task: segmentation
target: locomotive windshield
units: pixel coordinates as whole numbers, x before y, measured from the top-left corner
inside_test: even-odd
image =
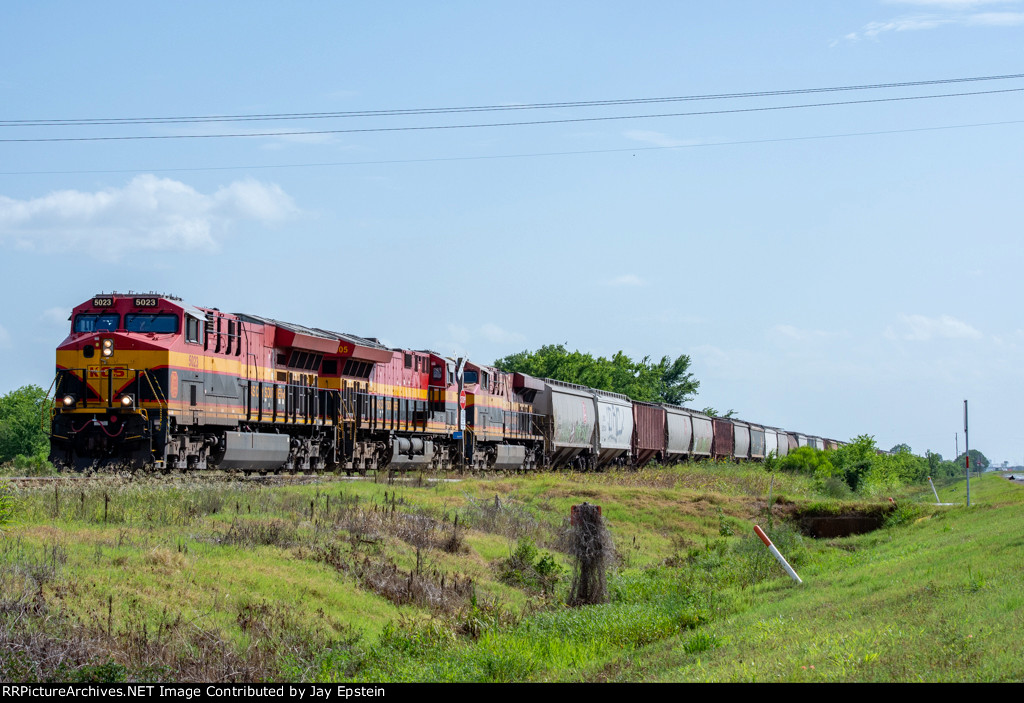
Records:
[[[84,313],[75,316],[73,332],[86,333],[100,331],[114,331],[118,329],[120,322],[120,316],[115,313],[91,314]]]
[[[169,313],[158,314],[154,313],[130,313],[125,315],[125,329],[129,332],[174,333],[179,332],[179,320],[177,315]]]

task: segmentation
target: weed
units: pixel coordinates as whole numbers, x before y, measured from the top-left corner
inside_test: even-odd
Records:
[[[471,591],[469,603],[456,617],[457,629],[459,633],[474,639],[480,638],[484,633],[504,628],[509,628],[515,625],[518,619],[514,614],[493,601],[478,598],[475,589]]]
[[[496,493],[493,499],[478,500],[467,496],[467,505],[463,512],[466,520],[472,528],[485,532],[502,535],[511,540],[518,540],[523,537],[538,538],[542,530],[540,522],[520,503],[509,498],[503,500]]]
[[[965,592],[973,594],[985,589],[987,585],[987,578],[980,572],[975,573],[972,566],[968,565],[968,577],[964,585]]]
[[[831,498],[844,499],[852,496],[852,491],[848,483],[840,477],[836,476],[829,476],[822,481],[820,491],[825,495]]]
[[[452,526],[451,533],[440,543],[440,548],[447,553],[452,554],[458,554],[467,550],[464,537],[465,531],[464,524],[460,527],[458,514],[456,514]]]
[[[733,528],[726,517],[723,510],[719,506],[718,510],[719,532],[720,536],[732,536],[734,532]]]
[[[557,586],[566,570],[548,553],[541,554],[532,540],[528,538],[521,538],[512,554],[498,565],[498,577],[501,582],[543,594],[551,594]]]
[[[379,657],[391,657],[395,656],[420,657],[453,647],[456,643],[456,634],[448,624],[433,618],[426,620],[403,616],[398,621],[389,623],[383,629],[374,647],[373,655]]]
[[[85,684],[98,683],[122,683],[128,680],[128,669],[124,666],[113,661],[108,661],[104,664],[84,665],[69,672],[67,680],[71,683]]]
[[[720,645],[719,638],[715,635],[706,631],[701,631],[694,634],[683,643],[683,650],[689,654],[695,654],[713,649]]]
[[[174,551],[164,548],[155,548],[146,554],[145,558],[145,562],[163,573],[168,574],[176,573],[184,568],[187,564],[187,558],[179,551]]]
[[[264,520],[254,519],[234,519],[227,532],[217,540],[222,544],[248,547],[261,546],[289,547],[297,543],[296,526],[277,519]]]
[[[907,523],[911,523],[921,517],[924,512],[920,506],[912,503],[902,503],[894,510],[889,513],[884,522],[884,527],[893,527]]]
[[[393,560],[384,556],[360,555],[353,551],[346,551],[341,544],[334,544],[316,547],[312,552],[314,560],[328,564],[339,572],[352,575],[361,585],[386,598],[396,605],[415,605],[442,612],[455,612],[469,597],[473,589],[473,580],[463,575],[409,570],[400,570]]]
[[[14,514],[14,503],[11,489],[8,483],[4,481],[0,481],[0,534],[2,534],[2,529],[6,524],[10,522]]]

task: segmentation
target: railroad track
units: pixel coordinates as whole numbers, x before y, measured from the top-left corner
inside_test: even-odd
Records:
[[[0,481],[18,488],[41,488],[93,482],[98,483],[148,482],[155,483],[214,483],[218,482],[233,483],[243,483],[272,486],[299,485],[348,481],[375,481],[383,483],[410,482],[422,481],[426,483],[443,482],[459,482],[458,478],[445,478],[384,475],[351,476],[334,474],[269,474],[216,472],[157,474],[153,473],[141,474],[119,473],[78,474],[63,474],[55,476],[24,476],[0,477]]]
[[[53,476],[26,476],[0,477],[0,481],[5,481],[14,486],[22,488],[37,488],[58,485],[89,483],[152,482],[166,483],[227,482],[250,483],[265,485],[297,485],[351,480],[350,477],[333,475],[275,474],[268,475],[219,473],[213,474],[172,474],[168,475],[150,474],[97,473],[88,475],[72,474]]]

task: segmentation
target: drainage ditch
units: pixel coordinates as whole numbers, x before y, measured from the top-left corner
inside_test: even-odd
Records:
[[[894,506],[888,505],[848,511],[841,513],[832,513],[818,510],[794,511],[792,517],[804,535],[816,538],[834,538],[867,533],[881,528]]]

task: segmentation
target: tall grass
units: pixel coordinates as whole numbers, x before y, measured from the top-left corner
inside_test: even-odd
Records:
[[[0,679],[58,680],[570,681],[575,680],[1003,680],[1021,675],[1021,667],[996,648],[1011,648],[1024,610],[1016,579],[1024,565],[1017,544],[1022,489],[992,476],[971,485],[976,508],[935,509],[909,488],[895,496],[900,506],[879,533],[825,542],[808,539],[784,519],[790,507],[842,511],[866,505],[827,496],[809,475],[767,474],[758,466],[711,463],[598,474],[469,478],[457,484],[372,481],[269,487],[236,482],[120,480],[11,491],[13,516],[0,547]],[[567,562],[559,547],[570,506],[584,500],[601,505],[620,554],[607,575],[609,603],[565,609]],[[749,529],[756,520],[806,581],[801,588],[790,581]],[[962,501],[962,483],[939,487],[944,501]]]

